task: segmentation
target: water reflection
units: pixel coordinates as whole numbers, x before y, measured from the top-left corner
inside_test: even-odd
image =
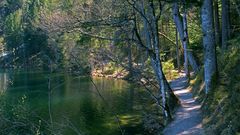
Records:
[[[12,83],[10,77],[9,79],[9,75],[6,73],[1,73],[0,76],[0,93],[3,94],[6,90],[8,87],[8,85]]]
[[[138,110],[134,110],[134,106],[138,106],[141,104],[141,100],[136,95],[135,86],[121,80],[117,80],[98,78],[94,78],[93,80],[99,90],[98,94],[95,87],[88,77],[77,77],[62,73],[55,73],[50,75],[47,73],[25,72],[21,72],[17,73],[4,73],[0,75],[1,83],[0,87],[6,90],[8,101],[17,102],[17,97],[27,96],[26,102],[30,105],[30,109],[49,122],[51,113],[53,123],[70,124],[83,133],[89,135],[120,135],[119,126],[115,119],[116,114],[122,119],[120,124],[126,128],[126,134],[142,134],[142,130],[136,130],[135,126],[141,127],[140,114],[142,113]],[[76,133],[70,128],[63,131],[66,135]],[[50,77],[51,88],[50,97],[49,99],[48,80]],[[9,86],[8,81],[9,75],[12,75],[11,79],[13,83]],[[99,93],[103,96],[104,100],[99,96]]]

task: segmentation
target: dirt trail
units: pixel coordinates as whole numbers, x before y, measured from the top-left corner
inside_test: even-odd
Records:
[[[197,103],[193,97],[192,93],[187,89],[187,80],[185,77],[181,77],[181,78],[175,80],[171,82],[171,86],[174,91],[174,92],[179,98],[181,102],[181,104],[179,108],[177,110],[174,116],[174,120],[166,127],[163,133],[165,135],[202,135],[204,134],[202,126],[202,117],[201,113],[200,108],[201,107],[199,103]]]

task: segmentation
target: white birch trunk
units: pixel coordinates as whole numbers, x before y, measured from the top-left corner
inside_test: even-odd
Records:
[[[185,7],[186,8],[184,5],[183,21],[184,38],[184,41],[183,39],[184,45],[183,43],[184,47],[183,46],[184,50],[184,61],[185,61],[184,65],[185,69],[186,77],[190,78],[190,76],[188,64],[188,52],[187,50],[189,41],[188,37],[187,26],[187,15]]]
[[[180,60],[179,51],[179,47],[178,34],[177,27],[176,29],[176,48],[177,62],[178,72],[180,72],[181,71],[180,66]]]
[[[160,58],[159,43],[159,39],[158,30],[157,21],[153,13],[153,9],[152,9],[148,11],[149,17],[151,21],[152,22],[147,22],[146,18],[144,17],[142,17],[142,19],[144,23],[144,30],[147,47],[153,50],[154,50],[155,57],[150,55],[152,67],[154,71],[157,78],[160,89],[159,93],[161,93],[163,110],[164,115],[167,119],[169,116],[169,112],[165,109],[167,108],[166,97],[166,93],[165,84],[163,76],[162,67]],[[144,13],[144,5],[143,0],[141,6],[142,13]],[[153,34],[151,36],[150,32],[150,30]],[[149,24],[150,23],[152,24]]]
[[[187,42],[185,42],[186,40],[184,37],[184,28],[182,18],[181,20],[179,10],[178,3],[174,3],[173,8],[173,19],[179,33],[179,35],[181,42],[184,48],[184,46],[187,46]],[[192,53],[193,52],[189,52],[185,53],[186,57],[184,55],[185,59],[184,57],[185,60],[188,59],[189,63],[193,69],[195,71],[193,72],[198,72],[199,70],[199,68],[195,59]],[[185,72],[189,70],[185,69]],[[185,67],[186,69],[186,66]]]

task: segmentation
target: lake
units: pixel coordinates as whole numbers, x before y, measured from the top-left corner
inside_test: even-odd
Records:
[[[142,120],[143,109],[147,107],[142,99],[150,98],[143,90],[135,85],[122,80],[109,79],[103,78],[95,78],[74,76],[66,73],[54,73],[50,74],[46,72],[37,72],[9,71],[0,73],[0,87],[1,95],[4,95],[8,104],[18,104],[21,100],[30,110],[30,112],[37,116],[41,121],[45,121],[51,125],[53,130],[62,134],[67,135],[77,134],[77,133],[85,135],[120,135],[123,131],[125,135],[141,135],[146,134],[143,127]]]

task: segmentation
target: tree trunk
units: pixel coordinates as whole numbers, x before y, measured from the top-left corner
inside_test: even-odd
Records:
[[[221,36],[220,31],[220,27],[219,23],[220,25],[219,20],[219,9],[218,0],[214,0],[214,23],[215,33],[215,37],[216,45],[220,45],[220,38]]]
[[[193,69],[194,73],[197,73],[199,71],[199,67],[197,63],[193,54],[193,52],[189,51],[188,53],[188,57],[189,63]]]
[[[148,11],[149,19],[151,23],[147,22],[146,18],[142,16],[142,17],[144,28],[145,37],[146,41],[146,46],[150,49],[147,51],[152,50],[153,50],[154,54],[154,57],[153,55],[149,55],[151,60],[152,67],[157,78],[158,84],[160,87],[159,92],[161,95],[162,104],[163,108],[163,113],[166,119],[172,119],[168,104],[167,103],[166,88],[166,84],[164,84],[169,82],[165,82],[164,78],[164,74],[162,70],[162,66],[160,57],[160,53],[159,46],[160,46],[159,39],[158,26],[158,22],[156,16],[155,16],[153,7],[150,6]],[[142,13],[144,13],[144,5],[142,0],[141,9]],[[149,54],[151,53],[149,52],[148,52]],[[150,33],[151,31],[151,35]]]
[[[222,49],[225,50],[226,50],[227,46],[227,42],[229,34],[229,22],[228,24],[229,19],[228,16],[229,18],[228,11],[229,11],[228,6],[228,0],[222,0]]]
[[[186,15],[183,16],[185,16],[183,20],[184,21],[181,21],[179,12],[179,8],[177,3],[175,3],[174,6],[174,11],[173,9],[174,15],[174,20],[178,30],[182,43],[184,50],[184,69],[187,77],[190,77],[188,76],[189,74],[188,63],[188,59],[187,55],[188,57],[187,48],[187,40],[186,27],[187,23],[185,19],[186,19]],[[184,13],[185,15],[185,12]]]
[[[174,3],[173,8],[173,16],[174,22],[176,26],[179,33],[179,36],[181,40],[183,47],[185,43],[186,44],[187,44],[186,39],[184,37],[184,32],[183,21],[181,19],[179,11],[178,3]],[[190,51],[189,53],[188,51],[187,56],[183,56],[186,58],[187,57],[191,66],[193,69],[195,73],[199,71],[199,69],[197,65],[197,63],[194,57]],[[186,69],[185,70],[186,72]]]
[[[213,5],[212,0],[204,0],[201,11],[202,26],[203,36],[204,55],[204,72],[205,90],[206,95],[209,91],[211,87],[213,77],[216,72],[216,52],[214,36],[213,19]]]
[[[190,75],[188,63],[188,52],[187,50],[189,42],[188,33],[187,26],[188,28],[187,23],[187,16],[186,9],[186,5],[185,5],[186,3],[184,2],[184,8],[183,19],[183,23],[184,37],[184,41],[183,39],[184,45],[183,43],[184,47],[183,46],[184,50],[184,58],[185,64],[184,62],[185,71],[186,75],[189,80],[190,76]]]
[[[177,64],[178,72],[180,73],[181,72],[180,65],[180,57],[179,54],[180,56],[179,51],[179,47],[178,36],[178,32],[176,27],[176,50]]]
[[[231,37],[231,29],[230,20],[231,22],[230,17],[230,8],[231,4],[230,6],[230,1],[226,1],[228,2],[227,5],[227,9],[228,7],[227,12],[227,22],[228,30],[227,28],[228,32],[228,39],[232,38]]]

